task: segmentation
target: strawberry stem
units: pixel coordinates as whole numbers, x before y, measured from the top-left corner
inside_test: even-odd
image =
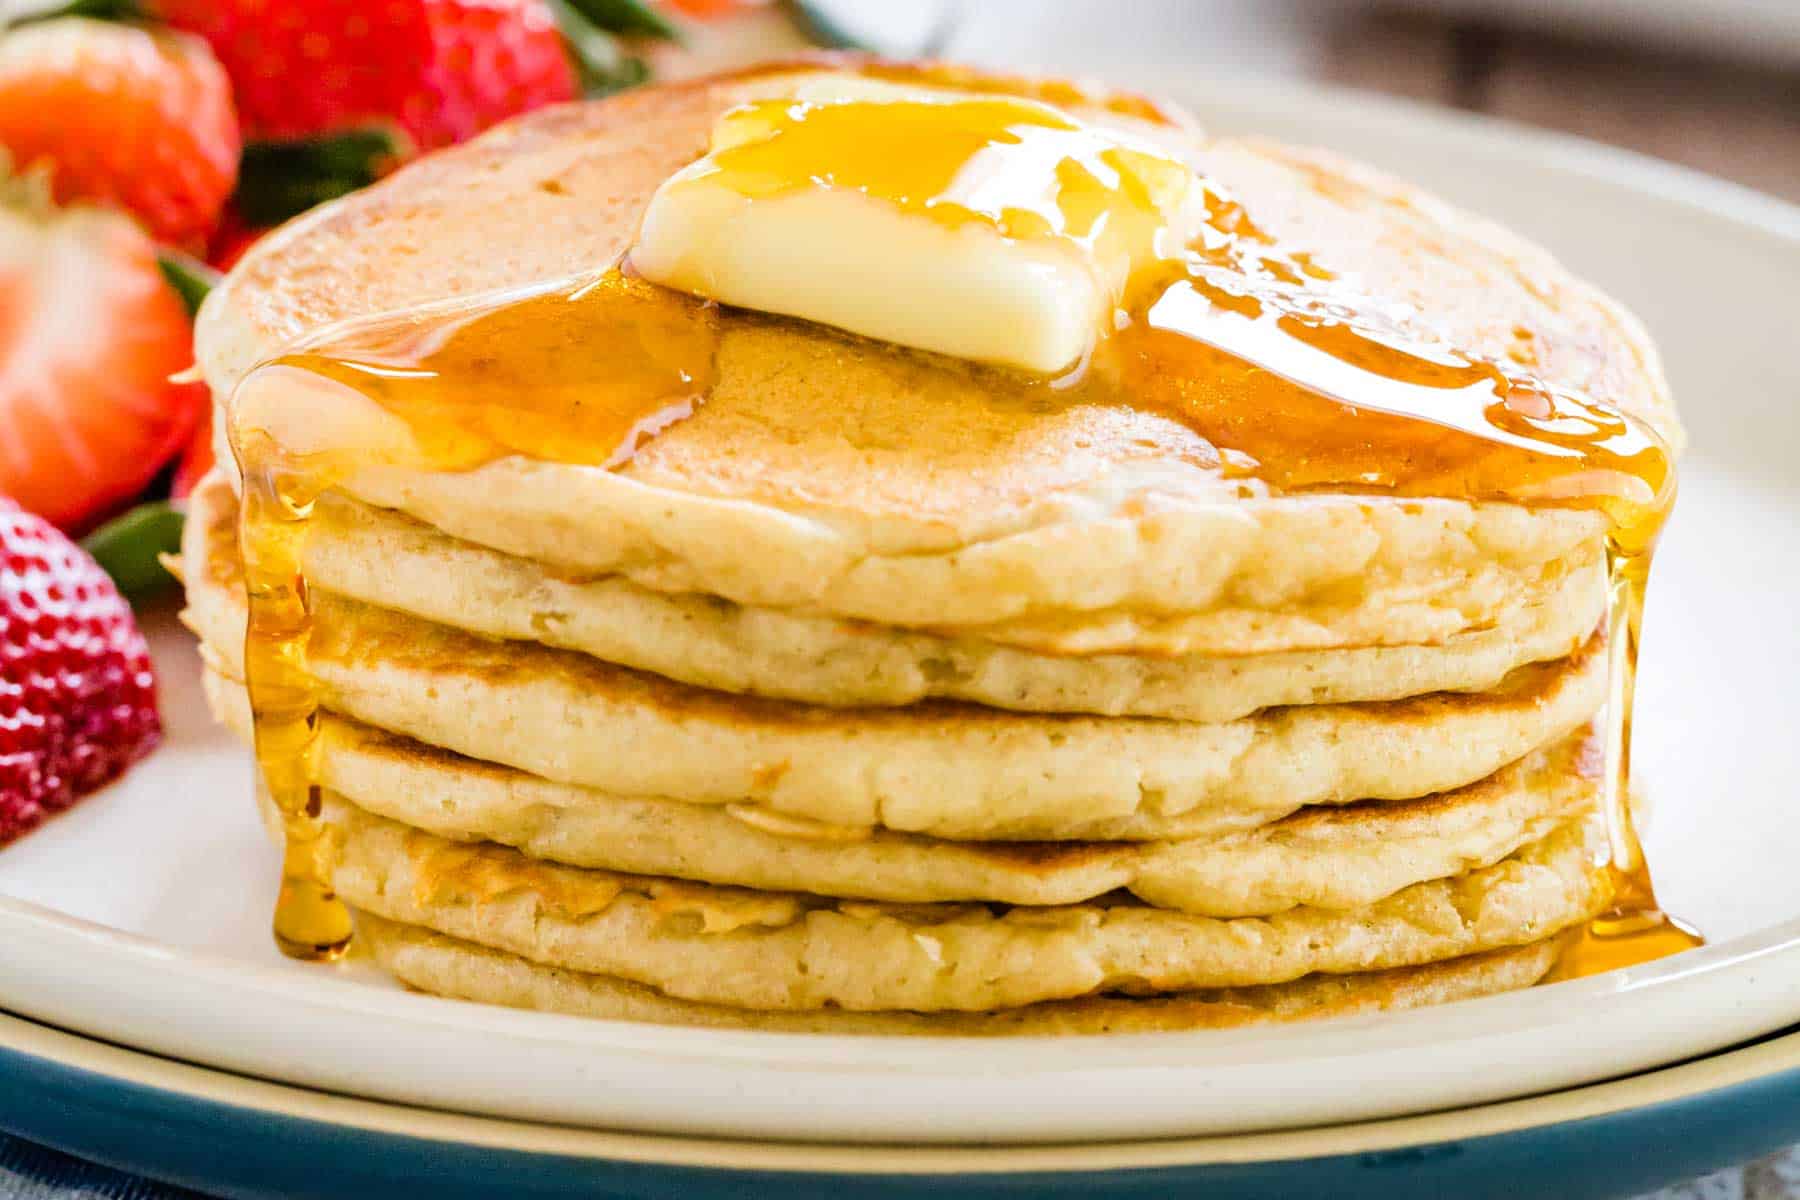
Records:
[[[364,187],[385,175],[410,150],[402,133],[382,126],[367,126],[309,139],[249,142],[244,145],[234,205],[247,224],[253,227],[274,226],[316,205]]]
[[[164,555],[178,552],[185,518],[184,513],[168,501],[151,501],[137,506],[106,523],[82,540],[82,546],[112,578],[122,594],[135,603],[150,598],[175,581],[161,561]]]
[[[583,93],[590,98],[600,97],[644,82],[649,76],[648,66],[642,59],[626,54],[616,38],[598,28],[569,0],[548,0],[558,22],[566,49],[579,78]]]
[[[12,8],[4,17],[0,17],[0,30],[21,26],[29,23],[68,17],[82,17],[114,21],[139,21],[149,19],[150,15],[138,0],[66,0],[60,4],[52,0],[47,3],[25,3]]]
[[[820,46],[832,49],[867,51],[873,49],[850,33],[828,12],[810,0],[784,0],[783,6],[793,21],[812,42]]]
[[[643,36],[680,43],[684,40],[678,28],[664,16],[642,0],[564,0],[568,4],[595,26],[610,33],[632,36]]]
[[[158,250],[158,264],[166,280],[182,299],[191,318],[196,314],[201,303],[222,277],[219,272],[205,263],[181,251],[163,247]]]

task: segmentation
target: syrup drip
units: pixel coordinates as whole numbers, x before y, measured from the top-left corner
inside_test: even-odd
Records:
[[[1704,939],[1696,929],[1665,912],[1657,900],[1648,862],[1636,833],[1629,790],[1633,700],[1643,606],[1651,560],[1650,551],[1634,554],[1614,551],[1609,556],[1608,647],[1610,661],[1606,753],[1608,766],[1602,798],[1609,832],[1614,899],[1611,907],[1580,930],[1549,977],[1551,981],[1578,978],[1645,963],[1703,945]]]
[[[1653,430],[1612,406],[1430,339],[1409,310],[1367,297],[1304,252],[1279,245],[1230,197],[1203,181],[1206,221],[1199,236],[1130,281],[1112,333],[1069,375],[1047,380],[844,337],[844,354],[911,356],[926,370],[978,375],[993,394],[1043,405],[1134,406],[1180,421],[1211,447],[1217,472],[1290,494],[1316,491],[1509,502],[1599,511],[1607,522],[1611,679],[1604,800],[1610,831],[1614,907],[1584,930],[1557,970],[1565,978],[1645,961],[1700,944],[1699,936],[1661,912],[1630,817],[1628,752],[1639,625],[1652,551],[1675,494],[1672,456]],[[717,342],[735,321],[763,321],[656,287],[616,269],[579,288],[548,289],[430,316],[380,320],[260,367],[249,379],[292,371],[353,391],[405,424],[421,458],[436,470],[467,470],[509,455],[610,468],[625,464],[647,439],[692,414],[714,385]],[[347,913],[330,893],[311,762],[318,701],[304,669],[309,620],[300,559],[312,500],[342,478],[348,464],[286,459],[259,429],[232,429],[245,481],[242,539],[251,612],[246,657],[260,765],[289,833],[276,935],[284,950],[305,957],[330,956],[348,939]],[[985,212],[964,193],[945,192],[958,153],[969,160],[994,147],[962,129],[960,150],[916,156],[924,174],[907,175],[908,157],[846,147],[842,158],[914,210],[950,224],[984,219],[1022,237],[1037,229],[1081,237],[1143,234],[1094,199],[1107,169],[1156,191],[1162,160],[1063,159],[1052,172],[1077,202],[1050,194],[1043,213]],[[825,186],[813,164],[771,160],[765,148],[752,163],[768,187]],[[795,338],[842,336],[788,321]],[[1069,131],[1047,125],[1052,143]],[[854,121],[837,136],[854,140]]]
[[[318,960],[334,959],[348,947],[352,933],[349,914],[330,886],[327,840],[319,820],[321,800],[315,767],[319,703],[303,652],[313,624],[305,577],[299,568],[308,520],[326,477],[298,465],[263,432],[251,431],[234,438],[234,453],[245,466],[240,537],[248,604],[244,667],[252,701],[255,751],[267,793],[281,815],[285,836],[282,876],[273,929],[278,947],[289,957]]]
[[[252,374],[297,372],[352,389],[404,421],[422,456],[441,469],[457,471],[512,454],[610,468],[624,463],[645,439],[687,417],[712,385],[717,307],[613,273],[580,286],[519,296],[503,304],[368,322],[325,350],[286,355]],[[318,820],[321,802],[315,765],[319,699],[305,663],[313,619],[302,564],[309,519],[315,501],[356,465],[341,454],[292,455],[263,430],[233,424],[230,438],[244,478],[240,538],[248,605],[245,662],[257,758],[267,792],[283,820],[286,848],[273,934],[284,954],[301,959],[335,959],[351,941],[350,914],[331,889],[330,847]]]
[[[577,284],[520,295],[504,303],[451,310],[440,316],[391,318],[369,325],[331,346],[284,356],[275,365],[329,379],[351,388],[406,423],[422,458],[444,471],[466,470],[508,455],[608,468],[624,465],[643,441],[693,413],[695,403],[713,388],[718,327],[718,307],[614,272]]]

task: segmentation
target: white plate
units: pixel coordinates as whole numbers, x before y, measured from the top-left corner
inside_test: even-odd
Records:
[[[1800,843],[1789,685],[1800,641],[1789,600],[1800,583],[1793,537],[1800,501],[1794,470],[1800,376],[1793,321],[1800,284],[1800,214],[1770,200],[1580,143],[1348,96],[1233,86],[1227,94],[1190,96],[1214,124],[1333,144],[1430,183],[1539,237],[1637,307],[1661,338],[1695,438],[1680,505],[1652,593],[1637,758],[1657,809],[1648,844],[1667,903],[1714,938],[1711,948],[1624,973],[1415,1013],[1262,1030],[1002,1043],[777,1036],[620,1025],[464,1005],[400,992],[363,968],[309,968],[281,961],[266,941],[274,859],[255,824],[243,757],[205,719],[185,638],[164,620],[155,628],[172,743],[120,785],[1,855],[0,1007],[132,1046],[247,1073],[375,1097],[512,1117],[639,1130],[776,1138],[945,1142],[1143,1138],[1366,1119],[1543,1091],[1672,1062],[1800,1020]]]

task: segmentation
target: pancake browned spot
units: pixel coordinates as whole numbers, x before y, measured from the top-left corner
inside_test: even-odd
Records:
[[[1549,971],[1565,939],[1557,939],[1416,967],[1346,976],[1313,976],[1292,983],[1245,989],[1214,989],[1151,997],[1094,996],[983,1013],[866,1013],[829,1009],[807,1012],[761,1011],[684,1001],[624,980],[558,969],[421,929],[360,913],[357,927],[379,963],[419,990],[476,1001],[605,1019],[788,1032],[923,1036],[1086,1035],[1183,1031],[1401,1010],[1529,986]]]
[[[1222,919],[1179,913],[1112,896],[1076,906],[1020,907],[972,904],[904,905],[742,889],[546,864],[494,845],[449,842],[326,798],[325,818],[334,839],[332,885],[356,908],[562,968],[627,978],[684,999],[758,1009],[982,1011],[1100,993],[1157,993],[1287,982],[1312,973],[1345,974],[1415,965],[1543,940],[1590,918],[1612,900],[1608,876],[1594,858],[1606,835],[1598,819],[1578,818],[1491,867],[1413,885],[1366,907],[1345,912],[1301,907],[1266,916]]]

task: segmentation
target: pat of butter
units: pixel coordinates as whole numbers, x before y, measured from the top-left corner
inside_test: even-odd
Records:
[[[653,282],[742,307],[806,319],[877,339],[959,357],[1053,374],[1075,365],[1109,326],[1134,276],[1160,259],[1178,254],[1206,221],[1204,189],[1188,167],[1150,147],[1083,124],[1056,108],[1022,99],[924,89],[861,86],[750,103],[725,114],[715,126],[709,153],[662,184],[649,205],[630,262]]]

